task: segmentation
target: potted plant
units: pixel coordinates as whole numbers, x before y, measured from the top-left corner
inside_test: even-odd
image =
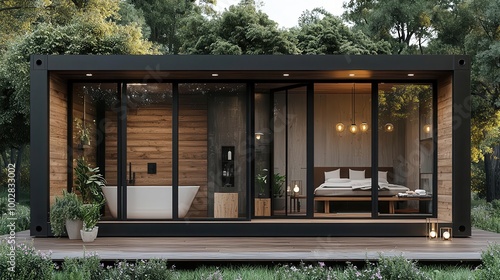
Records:
[[[85,204],[93,204],[104,205],[104,197],[102,189],[106,185],[106,181],[103,176],[99,172],[99,167],[92,168],[86,161],[83,156],[77,159],[77,165],[74,170],[75,170],[75,177],[76,175],[75,184],[76,189],[80,193]]]
[[[284,194],[284,190],[283,186],[286,180],[286,176],[284,175],[280,175],[279,173],[275,173],[273,177],[272,188],[274,209],[276,210],[280,210],[284,209],[285,205],[285,199],[283,198]]]
[[[101,216],[100,212],[101,204],[85,204],[81,206],[81,211],[83,218],[83,227],[80,231],[81,237],[83,242],[93,242],[97,236],[98,228],[97,224]]]
[[[80,239],[80,234],[79,232],[82,228],[82,215],[81,211],[82,201],[76,194],[72,192],[68,192],[64,190],[62,197],[56,197],[54,203],[51,207],[50,212],[50,222],[52,231],[55,236],[62,236],[66,232],[67,232],[69,239]]]
[[[267,174],[258,174],[256,177],[256,184],[258,188],[258,196],[259,198],[263,198],[266,197],[267,178]],[[266,169],[265,171],[267,171]]]

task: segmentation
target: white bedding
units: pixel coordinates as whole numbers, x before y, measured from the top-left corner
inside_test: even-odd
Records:
[[[371,184],[372,186],[371,178],[362,179],[356,180],[344,178],[337,178],[335,179],[329,179],[327,180],[317,188],[314,190],[315,194],[321,195],[325,195],[326,192],[331,192],[333,195],[337,189],[337,191],[343,190],[341,191],[350,190],[354,191],[367,190],[371,190]],[[410,190],[406,187],[401,185],[391,184],[383,181],[379,181],[379,190],[383,191],[404,192]]]

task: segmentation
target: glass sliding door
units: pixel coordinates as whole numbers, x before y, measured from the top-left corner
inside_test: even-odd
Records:
[[[371,178],[372,174],[371,159],[372,148],[371,125],[371,83],[315,83],[314,88],[314,177],[315,199],[315,217],[326,217],[330,218],[339,217],[362,218],[371,217],[371,191],[372,185]]]
[[[180,83],[179,88],[179,204],[180,206],[184,190],[190,188],[196,190],[195,197],[188,207],[185,217],[194,218],[210,218],[225,219],[246,218],[247,201],[246,156],[246,84],[231,84],[215,83],[211,84],[193,83]]]
[[[306,215],[307,186],[306,182],[307,176],[307,90],[306,86],[291,87],[276,91],[272,94],[273,98],[272,126],[273,146],[273,168],[264,174],[269,178],[269,184],[272,201],[272,212],[274,216],[280,216],[284,215],[293,216],[302,216]]]
[[[433,179],[434,169],[434,137],[432,85],[428,84],[408,84],[380,83],[378,87],[378,106],[379,110],[378,119],[378,138],[379,190],[378,194],[379,200],[379,215],[432,215],[432,210],[434,187]]]

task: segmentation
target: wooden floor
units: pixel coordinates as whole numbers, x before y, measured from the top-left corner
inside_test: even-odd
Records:
[[[244,262],[267,261],[358,261],[378,259],[379,255],[390,256],[397,256],[402,255],[407,258],[422,261],[480,261],[482,251],[491,243],[500,243],[500,234],[491,233],[480,230],[473,230],[473,236],[469,238],[456,238],[449,242],[441,241],[430,241],[423,237],[411,237],[389,238],[375,237],[371,238],[351,237],[298,237],[292,238],[250,237],[219,238],[209,237],[156,237],[148,238],[98,237],[94,243],[84,243],[80,240],[70,240],[66,238],[31,238],[28,232],[17,233],[17,242],[33,242],[35,248],[44,252],[52,252],[51,256],[55,260],[62,260],[66,257],[74,257],[83,256],[84,252],[97,252],[102,260],[131,260],[157,258],[162,258],[178,262],[185,261],[196,262],[219,261],[239,261]]]

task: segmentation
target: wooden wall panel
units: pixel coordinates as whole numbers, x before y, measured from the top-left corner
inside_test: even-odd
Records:
[[[208,164],[207,157],[208,153],[207,146],[208,129],[207,112],[207,101],[205,96],[198,96],[194,97],[181,97],[179,109],[179,185],[194,185],[201,186],[186,217],[208,217],[208,175],[207,168]]]
[[[438,141],[438,168],[437,172],[438,178],[438,218],[445,221],[452,221],[452,137],[453,126],[452,117],[452,79],[450,77],[439,81],[438,87],[438,99],[437,103],[438,111],[438,129],[437,133]]]
[[[67,189],[67,106],[67,83],[56,77],[52,76],[51,75],[49,83],[50,90],[49,97],[49,127],[49,163],[50,192],[49,190],[50,204],[52,205],[56,196],[62,196],[62,191]]]

